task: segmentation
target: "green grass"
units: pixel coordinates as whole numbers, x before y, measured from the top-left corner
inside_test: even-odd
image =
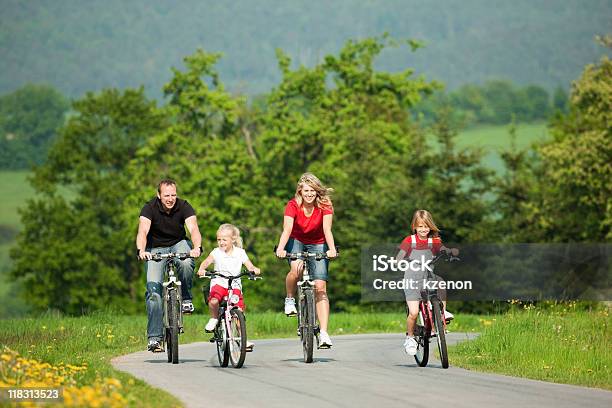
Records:
[[[0,203],[0,226],[9,226],[19,231],[21,224],[17,209],[25,203],[25,200],[34,196],[34,191],[27,181],[28,171],[6,171],[0,171],[0,189],[3,193],[3,197]]]
[[[51,314],[36,318],[0,320],[0,347],[6,346],[18,352],[24,357],[41,361],[56,366],[63,364],[81,365],[86,364],[88,369],[77,377],[79,386],[90,385],[102,378],[109,377],[119,379],[123,385],[124,396],[135,406],[163,406],[180,405],[179,401],[162,391],[153,388],[127,374],[114,370],[110,363],[110,358],[145,349],[146,341],[146,316],[126,316],[106,312],[84,317],[62,317]],[[405,329],[405,315],[401,313],[360,314],[350,313],[334,313],[330,322],[330,331],[333,335],[341,334],[393,332],[402,334]],[[249,313],[247,317],[248,331],[252,339],[288,337],[295,338],[296,320],[287,318],[279,313]],[[209,316],[204,315],[193,315],[185,317],[185,333],[179,338],[182,344],[198,341],[207,341],[210,336],[203,333],[202,329]],[[476,317],[458,314],[455,323],[455,330],[477,331],[483,328]]]
[[[485,150],[485,154],[483,158],[483,164],[499,173],[503,171],[503,163],[499,154],[502,150],[507,149],[511,146],[511,140],[509,131],[510,125],[502,125],[500,126],[490,125],[488,126],[477,126],[460,132],[457,138],[457,145],[462,148],[471,147],[480,147]],[[535,142],[545,140],[548,136],[548,131],[545,123],[535,123],[531,124],[517,124],[515,146],[518,148],[526,148]]]
[[[558,305],[551,307],[542,307],[526,306],[521,310],[515,310],[505,315],[485,319],[486,327],[477,339],[457,345],[450,352],[452,364],[469,369],[553,382],[601,388],[612,390],[612,348],[609,309],[590,311],[577,310],[574,303],[567,305]]]

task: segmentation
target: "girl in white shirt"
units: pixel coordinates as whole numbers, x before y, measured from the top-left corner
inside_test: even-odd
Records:
[[[240,274],[243,264],[250,271],[254,272],[256,275],[260,275],[260,269],[253,265],[242,247],[243,245],[239,229],[235,226],[231,224],[222,224],[217,231],[217,237],[218,247],[214,249],[202,263],[199,268],[198,273],[199,276],[205,276],[206,268],[213,263],[215,264],[215,270],[227,275],[236,276]],[[222,278],[216,277],[211,282],[208,304],[211,317],[206,325],[205,330],[211,333],[217,325],[218,319],[219,304],[228,293],[228,280]],[[239,296],[238,306],[244,311],[245,307],[240,279],[237,279],[232,282],[233,293]]]

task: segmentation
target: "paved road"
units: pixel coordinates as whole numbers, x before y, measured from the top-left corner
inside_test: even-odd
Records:
[[[211,343],[196,343],[180,346],[180,365],[167,364],[166,354],[139,352],[113,359],[113,365],[118,369],[127,372],[177,396],[189,407],[280,407],[309,407],[313,408],[342,407],[358,408],[363,407],[385,408],[394,407],[467,407],[558,407],[612,407],[612,392],[474,372],[452,367],[452,352],[450,358],[451,367],[445,371],[437,360],[431,361],[428,367],[418,368],[413,359],[406,356],[401,347],[403,336],[399,334],[364,335],[335,336],[332,350],[315,350],[315,361],[311,364],[303,363],[300,345],[297,339],[258,340],[254,352],[247,354],[245,366],[240,369],[218,367],[215,346]],[[466,338],[465,334],[449,333],[449,344]]]

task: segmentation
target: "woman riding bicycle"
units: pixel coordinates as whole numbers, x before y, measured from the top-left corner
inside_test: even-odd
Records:
[[[330,195],[333,189],[325,187],[317,177],[311,173],[304,173],[298,181],[295,195],[286,205],[284,214],[283,231],[280,237],[276,253],[278,257],[284,257],[288,253],[304,252],[302,251],[326,253],[329,258],[337,257],[337,253],[332,232],[333,207]],[[332,343],[327,330],[329,315],[329,302],[326,290],[326,285],[328,278],[328,259],[317,260],[311,259],[309,264],[311,277],[314,281],[316,309],[320,327],[320,347],[325,348],[331,347]],[[286,286],[285,313],[288,317],[297,314],[295,299],[295,295],[303,267],[303,261],[299,260],[290,261],[290,270],[286,277]]]

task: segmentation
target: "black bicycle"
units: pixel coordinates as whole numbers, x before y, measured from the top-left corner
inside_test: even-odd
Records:
[[[317,342],[317,348],[321,348],[319,345],[319,338],[320,328],[317,321],[314,291],[314,281],[310,279],[309,269],[309,260],[317,260],[333,259],[328,257],[326,253],[306,252],[299,252],[295,253],[289,253],[279,259],[300,260],[304,261],[304,266],[301,280],[297,283],[298,291],[298,335],[302,343],[304,359],[304,363],[313,363],[313,357],[314,343],[315,337]],[[275,246],[274,253],[278,249]]]
[[[417,352],[415,356],[415,360],[420,367],[426,367],[429,357],[429,345],[431,338],[436,337],[441,362],[443,368],[448,368],[449,364],[446,340],[446,321],[444,318],[444,306],[442,300],[438,297],[438,293],[437,289],[429,289],[421,290],[421,299],[419,302],[419,313],[414,334],[417,345]],[[431,266],[444,257],[450,262],[459,261],[459,258],[446,253],[445,251],[441,251],[430,263]],[[427,268],[427,280],[437,280],[431,269]]]
[[[164,340],[168,358],[168,362],[172,362],[172,364],[178,364],[179,360],[179,334],[183,332],[182,300],[181,289],[181,283],[175,273],[176,265],[175,267],[174,259],[184,260],[190,258],[192,258],[189,253],[168,253],[166,254],[156,253],[152,255],[151,260],[158,262],[167,259],[164,271],[165,280],[162,285],[162,293],[163,315],[164,331],[165,335]]]
[[[247,349],[247,339],[246,320],[243,312],[238,306],[239,296],[233,293],[233,281],[247,275],[250,280],[257,280],[262,278],[249,271],[244,271],[235,276],[224,273],[220,271],[208,272],[203,278],[213,278],[218,277],[228,280],[228,294],[222,301],[219,306],[218,321],[213,333],[213,337],[210,342],[216,342],[219,363],[221,367],[227,367],[229,361],[234,368],[241,368],[245,360]]]

